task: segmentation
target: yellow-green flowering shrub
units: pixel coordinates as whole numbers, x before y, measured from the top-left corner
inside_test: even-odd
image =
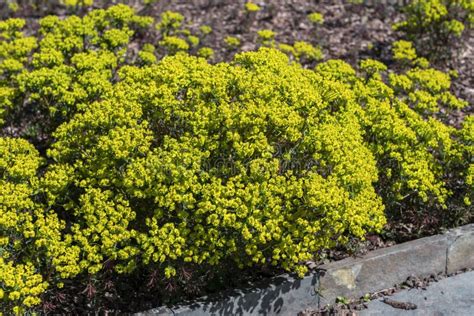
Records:
[[[304,41],[298,41],[293,44],[294,51],[294,55],[300,62],[309,61],[309,62],[322,60],[321,59],[323,58],[323,54],[320,48],[316,47],[309,43]]]
[[[155,55],[155,48],[152,44],[146,43],[146,45],[145,43],[140,51],[139,50],[138,56],[142,63],[147,64],[152,64],[156,62],[157,60],[156,56]]]
[[[415,68],[389,74],[386,65],[374,60],[363,60],[358,71],[342,61],[331,60],[307,70],[278,50],[267,48],[237,55],[232,62],[211,65],[204,59],[181,52],[158,59],[154,49],[188,34],[168,32],[159,43],[134,43],[135,33],[151,27],[152,19],[138,16],[128,7],[120,5],[104,10],[92,10],[81,18],[73,16],[62,19],[52,16],[41,19],[39,30],[27,38],[21,31],[24,20],[0,21],[0,86],[5,134],[17,130],[15,137],[0,136],[0,305],[5,313],[22,313],[35,308],[46,290],[70,280],[102,279],[105,269],[117,278],[136,272],[158,271],[160,278],[177,278],[183,266],[220,266],[231,262],[240,267],[274,265],[302,275],[307,271],[304,261],[317,257],[321,250],[345,244],[350,238],[363,238],[368,231],[380,231],[386,222],[384,210],[424,203],[428,207],[444,207],[453,194],[446,175],[451,174],[466,193],[472,182],[472,167],[464,161],[471,156],[471,119],[460,132],[443,124],[437,117],[440,108],[459,108],[466,105],[449,93],[450,76],[429,68]],[[293,55],[312,52],[307,45],[293,45]],[[22,129],[26,121],[35,132]]]
[[[283,43],[278,43],[278,46],[277,46],[280,51],[288,55],[289,56],[293,56],[295,53],[294,47],[291,45]]]
[[[257,12],[261,10],[261,7],[258,5],[250,1],[249,1],[245,3],[245,8],[246,12],[250,13],[255,12]]]
[[[212,33],[213,30],[212,27],[211,27],[207,25],[201,25],[199,28],[200,32],[204,35],[208,35],[208,34]]]
[[[407,102],[411,108],[417,111],[421,114],[430,114],[439,113],[441,108],[452,109],[460,109],[465,107],[468,103],[457,98],[450,92],[451,82],[451,78],[456,76],[456,72],[450,72],[446,73],[429,67],[429,63],[426,59],[418,57],[415,49],[410,42],[402,41],[398,41],[393,44],[392,50],[394,60],[401,63],[402,68],[405,72],[397,74],[392,72],[388,75],[390,83],[397,94]]]
[[[300,63],[303,64],[309,63],[321,60],[324,56],[320,48],[316,47],[309,43],[304,41],[297,41],[292,45],[281,43],[278,44],[278,49],[282,52],[286,54],[293,59],[294,59]]]
[[[273,31],[268,29],[262,29],[264,30],[259,30],[257,33],[258,37],[258,41],[262,43],[262,45],[270,47],[273,47],[275,42],[274,40],[276,35],[277,34]]]
[[[60,275],[47,279],[46,272],[54,269],[66,277],[77,274],[78,269],[75,265],[78,250],[75,246],[69,247],[67,240],[62,234],[65,227],[64,222],[60,221],[56,213],[37,201],[35,197],[41,184],[37,176],[38,169],[42,163],[42,159],[34,147],[25,140],[10,138],[0,138],[0,286],[0,312],[23,314],[26,308],[33,307],[41,302],[40,297],[50,283],[54,283]]]
[[[190,48],[189,44],[183,39],[180,38],[176,36],[166,36],[158,43],[161,47],[165,48],[166,52],[170,55],[176,54],[177,52],[181,52],[189,50]]]
[[[60,3],[65,5],[68,6],[74,6],[72,7],[79,6],[91,6],[94,2],[94,0],[60,0]]]
[[[71,180],[64,184],[64,190],[71,191],[71,185],[85,188],[116,188],[107,192],[112,208],[129,207],[135,218],[141,211],[133,206],[149,201],[149,216],[142,218],[128,236],[123,233],[115,241],[119,271],[128,271],[139,262],[159,264],[169,276],[173,275],[179,261],[216,264],[229,256],[242,265],[271,262],[303,273],[306,269],[298,263],[311,257],[314,251],[344,241],[348,233],[361,237],[368,228],[380,229],[384,222],[381,204],[374,191],[373,183],[376,179],[375,163],[368,148],[363,145],[361,135],[356,137],[359,124],[353,113],[344,111],[338,115],[329,114],[316,84],[322,79],[313,72],[289,65],[286,57],[272,50],[238,55],[234,65],[223,64],[212,66],[201,60],[181,55],[166,58],[156,66],[144,68],[125,67],[121,73],[121,81],[115,86],[122,92],[108,101],[93,103],[54,133],[55,140],[48,155],[59,164],[74,169]],[[111,256],[105,249],[80,246],[90,258],[88,266]],[[96,221],[91,218],[80,222],[77,233],[96,229]],[[343,133],[349,135],[338,146],[330,147]],[[123,228],[131,228],[128,220],[120,222]],[[80,199],[72,210],[82,210]],[[69,150],[82,146],[82,154]],[[231,111],[238,103],[240,111]],[[315,165],[306,166],[313,158]],[[299,91],[291,97],[290,91]],[[108,208],[100,207],[106,214]],[[175,218],[170,223],[166,218]]]
[[[170,11],[166,11],[161,14],[158,22],[155,27],[160,33],[161,37],[158,41],[158,45],[161,49],[153,53],[156,56],[174,55],[180,52],[188,52],[210,59],[212,55],[210,49],[202,44],[206,36],[212,32],[212,28],[206,25],[201,26],[197,34],[193,33],[185,24],[185,18],[181,13]]]
[[[393,29],[403,31],[408,39],[414,41],[424,54],[436,58],[442,57],[446,50],[453,46],[453,41],[461,36],[465,28],[471,28],[474,24],[474,3],[470,0],[412,0],[404,9],[406,19],[393,25]]]
[[[241,42],[240,39],[234,36],[226,36],[224,39],[225,43],[231,48],[234,49],[240,46]]]
[[[257,32],[258,35],[260,39],[264,41],[269,40],[273,40],[276,34],[272,30],[266,29],[265,29]]]
[[[363,107],[362,123],[366,136],[370,141],[370,148],[377,161],[380,176],[378,191],[389,211],[416,206],[425,217],[431,208],[446,208],[446,201],[455,193],[444,181],[454,174],[458,180],[463,174],[448,167],[455,169],[465,149],[455,140],[456,130],[443,124],[435,118],[435,114],[444,101],[447,107],[461,108],[467,104],[455,98],[449,91],[450,81],[448,76],[433,69],[411,69],[404,73],[389,73],[390,80],[385,84],[381,73],[386,71],[386,66],[377,61],[367,60],[361,63],[361,71],[366,74],[361,78],[357,78],[355,71],[346,63],[339,61],[329,61],[318,66],[316,71],[345,85],[353,87],[357,102]],[[462,190],[470,191],[469,186],[465,183]]]
[[[38,37],[24,37],[20,31],[26,22],[19,19],[12,19],[0,22],[0,36],[6,39],[0,43],[0,96],[3,102],[0,106],[0,118],[8,115],[12,121],[29,108],[36,108],[40,116],[49,122],[41,125],[49,134],[60,122],[65,120],[81,105],[105,96],[112,86],[113,72],[117,67],[125,62],[128,46],[136,31],[152,23],[151,18],[136,16],[130,7],[118,4],[106,10],[94,10],[82,18],[73,15],[62,20],[55,16],[49,16],[41,19]],[[13,104],[21,104],[23,108],[11,108]]]
[[[413,46],[412,42],[401,40],[400,40],[393,43],[392,48],[393,57],[395,60],[406,61],[410,62],[417,58],[417,54],[415,49]]]
[[[200,41],[199,37],[191,35],[190,34],[187,38],[188,42],[190,43],[192,47],[197,47],[199,45]]]
[[[11,19],[4,21],[0,21],[0,124],[4,122],[5,111],[12,108],[16,97],[19,93],[17,87],[17,78],[21,73],[31,51],[35,49],[37,45],[37,40],[33,37],[27,37],[22,34],[21,30],[25,25],[25,21],[21,19]]]
[[[203,47],[199,49],[197,53],[198,56],[207,59],[212,59],[214,56],[214,50],[211,48],[207,47]]]
[[[314,13],[310,13],[307,17],[310,22],[317,25],[322,24],[324,22],[324,18],[322,14],[318,12],[312,12]]]
[[[184,20],[184,16],[177,12],[170,11],[166,11],[161,14],[161,20],[156,26],[157,29],[165,36],[172,34],[182,26]]]
[[[474,200],[474,115],[469,115],[465,120],[462,128],[459,132],[460,136],[462,142],[465,147],[465,154],[462,158],[462,165],[467,166],[465,174],[465,181],[468,188],[467,193],[464,197],[464,202],[467,206],[471,206]]]

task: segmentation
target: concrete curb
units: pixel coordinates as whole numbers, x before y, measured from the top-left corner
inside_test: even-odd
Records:
[[[297,279],[287,274],[272,278],[266,282],[246,289],[224,293],[218,297],[210,297],[197,300],[187,305],[183,305],[170,308],[166,307],[161,307],[137,314],[135,315],[190,315],[194,316],[209,315],[283,315],[296,314],[305,309],[333,303],[338,295],[350,298],[358,298],[367,293],[390,287],[403,282],[410,276],[427,276],[440,273],[449,274],[465,268],[474,268],[474,223],[451,230],[443,234],[419,239],[390,247],[373,251],[361,258],[350,258],[320,266],[322,272],[312,273],[302,279]]]

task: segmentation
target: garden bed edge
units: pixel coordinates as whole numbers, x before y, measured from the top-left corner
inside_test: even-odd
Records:
[[[375,250],[359,258],[348,258],[322,265],[315,271],[300,279],[288,274],[277,276],[245,289],[228,291],[217,296],[204,297],[186,304],[170,307],[160,307],[134,314],[137,316],[154,315],[178,315],[182,316],[221,315],[278,315],[296,314],[307,308],[315,308],[333,303],[337,297],[358,298],[368,293],[388,288],[401,283],[411,276],[421,277],[440,274],[450,274],[463,269],[474,268],[474,223],[452,229],[442,234],[418,239],[389,247]]]

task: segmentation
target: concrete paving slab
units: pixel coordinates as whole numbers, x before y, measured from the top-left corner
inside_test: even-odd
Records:
[[[444,272],[446,268],[446,250],[450,243],[450,236],[445,234],[420,239],[386,248],[375,250],[361,258],[349,258],[320,267],[327,271],[324,276],[320,278],[320,287],[319,291],[322,295],[322,304],[332,304],[338,295],[351,298],[358,298],[369,292],[390,287],[403,282],[412,275],[423,277]],[[462,263],[461,258],[458,262]]]
[[[368,303],[368,309],[358,312],[358,315],[365,316],[394,315],[439,316],[444,315],[449,316],[453,315],[460,316],[470,316],[474,315],[474,271],[471,271],[447,278],[443,279],[428,286],[426,290],[418,289],[410,289],[402,291],[391,296],[389,298],[396,301],[405,302],[410,302],[416,304],[418,308],[414,310],[403,310],[394,308],[391,306],[382,302],[382,298]]]

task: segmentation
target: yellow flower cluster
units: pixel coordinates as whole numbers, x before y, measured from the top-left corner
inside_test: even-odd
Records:
[[[474,6],[472,0],[411,0],[408,5],[403,8],[406,16],[405,20],[394,24],[393,28],[404,32],[408,39],[415,41],[419,47],[423,47],[425,55],[430,54],[434,57],[439,54],[442,49],[446,49],[450,46],[450,41],[461,36],[465,28],[471,28],[474,24]]]
[[[25,308],[31,307],[40,303],[40,295],[44,292],[48,285],[41,274],[51,265],[51,260],[61,247],[61,230],[65,227],[59,221],[56,215],[39,205],[32,199],[39,186],[37,170],[42,161],[34,147],[25,140],[9,138],[0,138],[0,279],[0,311],[13,311],[17,314],[23,313]]]
[[[6,290],[6,292],[0,288],[0,302],[6,300],[13,313],[19,315],[25,312],[25,307],[28,308],[37,305],[41,303],[40,296],[47,288],[48,284],[44,282],[42,276],[36,272],[35,267],[29,262],[25,264],[15,264],[11,261],[4,261],[6,260],[0,256],[0,282]],[[0,311],[6,307],[2,304]]]
[[[393,43],[392,51],[395,60],[406,60],[411,61],[417,58],[417,56],[416,51],[411,42],[402,40],[400,40]]]
[[[468,103],[457,98],[450,92],[451,82],[450,74],[429,67],[429,63],[423,58],[418,58],[417,53],[410,42],[403,41],[399,41],[394,43],[393,51],[394,55],[394,59],[402,61],[407,69],[403,74],[389,73],[389,80],[391,85],[400,97],[405,96],[404,101],[408,103],[411,107],[421,114],[431,114],[439,112],[441,107],[455,109],[459,109],[464,108]]]
[[[80,6],[91,6],[94,2],[94,0],[60,0],[61,3],[67,6],[73,6],[71,7]]]
[[[292,45],[282,43],[278,44],[278,49],[286,54],[290,57],[293,58],[300,63],[305,63],[317,61],[321,60],[324,56],[320,48],[316,47],[309,43],[304,41],[297,41]]]
[[[246,12],[250,13],[255,12],[257,12],[261,10],[261,7],[258,5],[250,1],[249,1],[245,3],[245,8]]]
[[[161,14],[161,20],[156,26],[157,29],[161,31],[164,35],[168,35],[181,27],[184,20],[184,16],[177,12],[170,11],[166,11]]]
[[[198,56],[211,60],[214,55],[214,51],[209,47],[200,45],[203,39],[212,32],[212,27],[205,25],[199,26],[199,32],[192,32],[185,22],[185,17],[180,13],[172,11],[165,11],[160,16],[160,21],[156,24],[156,28],[162,36],[158,43],[163,50],[165,56],[169,55],[173,55],[180,52],[187,52],[191,51]],[[147,59],[151,60],[151,58],[155,54],[148,54]]]
[[[159,45],[163,47],[167,50],[168,54],[171,55],[176,53],[180,51],[187,51],[190,47],[188,43],[183,39],[180,38],[176,36],[165,36],[162,41],[159,42]]]
[[[21,31],[25,24],[25,21],[21,19],[10,19],[5,21],[0,21],[0,124],[4,123],[4,117],[6,111],[13,106],[16,95],[18,94],[16,82],[16,78],[23,68],[28,59],[29,53],[37,47],[37,40],[33,37],[27,37],[23,35]]]
[[[468,188],[467,192],[464,198],[464,203],[469,206],[473,203],[474,199],[474,116],[470,114],[465,120],[463,124],[463,128],[459,131],[460,137],[462,142],[465,147],[465,155],[461,159],[461,163],[466,170],[465,181]]]
[[[20,313],[39,303],[39,298],[48,285],[62,286],[64,280],[81,275],[98,275],[107,265],[120,274],[151,267],[171,279],[183,264],[216,265],[232,259],[238,266],[275,265],[302,275],[307,271],[304,261],[312,258],[321,250],[346,243],[350,237],[363,238],[368,231],[379,231],[385,224],[384,209],[403,202],[407,196],[425,203],[444,205],[452,192],[444,182],[445,174],[462,173],[463,185],[472,187],[472,119],[467,119],[461,132],[445,125],[435,117],[441,106],[460,108],[466,104],[449,93],[450,79],[448,75],[424,66],[386,75],[387,66],[375,60],[363,60],[358,71],[343,61],[331,60],[320,64],[314,69],[306,69],[277,49],[263,48],[256,52],[237,54],[232,62],[212,65],[205,60],[182,52],[157,61],[154,44],[145,44],[135,55],[128,49],[137,29],[153,24],[149,18],[136,16],[131,8],[120,5],[104,10],[94,10],[82,17],[47,17],[41,20],[39,34],[27,38],[21,33],[22,19],[0,22],[0,93],[4,120],[21,117],[24,107],[35,108],[44,120],[38,123],[41,134],[48,135],[40,154],[29,141],[19,138],[0,137],[0,305],[8,313]],[[320,57],[307,43],[295,43],[293,53],[316,59]],[[168,12],[159,30],[179,28],[180,17]],[[163,39],[182,39],[170,30]],[[211,51],[202,51],[209,58]]]
[[[232,36],[226,36],[224,40],[227,45],[231,48],[236,48],[240,46],[241,42],[239,38]]]
[[[307,17],[310,22],[314,24],[323,24],[324,20],[324,16],[320,13],[318,12],[309,13]]]

